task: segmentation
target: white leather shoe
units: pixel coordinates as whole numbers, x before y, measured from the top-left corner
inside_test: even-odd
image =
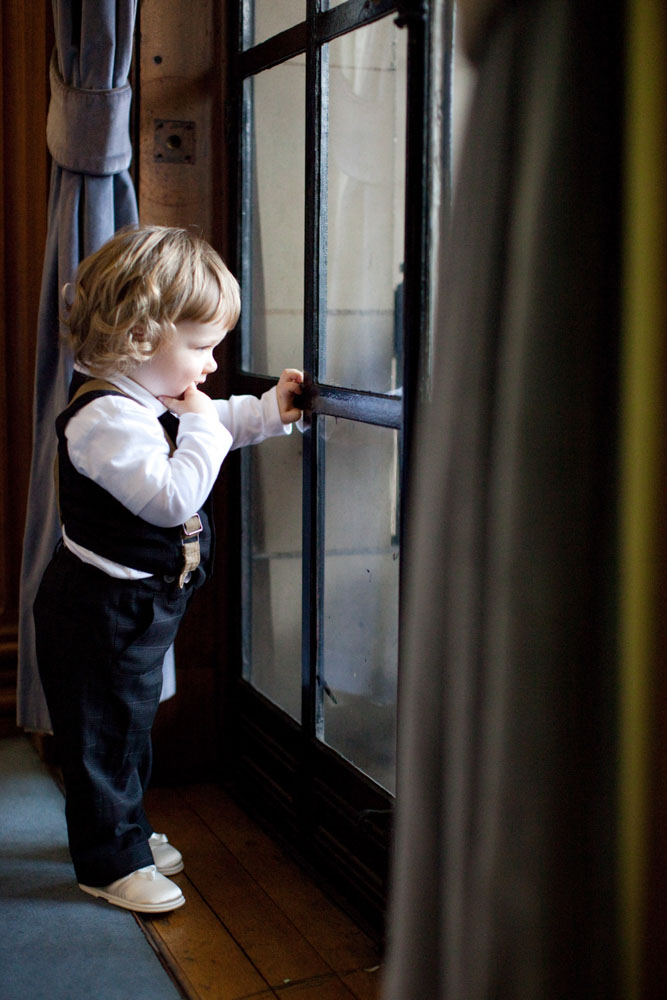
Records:
[[[153,833],[148,841],[153,857],[155,866],[162,875],[173,875],[183,870],[184,866],[183,859],[181,853],[169,843],[166,835],[158,833]]]
[[[185,898],[177,885],[159,873],[154,864],[140,869],[106,886],[94,887],[78,883],[81,890],[93,896],[102,898],[114,905],[137,912],[156,913],[165,912],[182,906],[185,902]]]

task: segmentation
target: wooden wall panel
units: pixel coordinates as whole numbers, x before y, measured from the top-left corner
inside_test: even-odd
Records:
[[[227,176],[229,171],[223,138],[226,34],[225,5],[221,0],[172,0],[168,6],[159,0],[142,0],[139,14],[138,53],[135,62],[135,94],[138,125],[138,155],[135,165],[141,222],[194,227],[223,254],[227,256]],[[235,461],[228,462],[216,488],[216,519],[218,530],[216,574],[196,596],[177,639],[177,696],[160,707],[154,731],[155,781],[184,781],[218,774],[225,701],[225,666],[233,665],[234,655],[228,640],[234,633],[234,599],[229,594],[225,570],[230,540],[228,508],[229,488]],[[218,350],[219,371],[206,385],[212,394],[224,395],[228,392],[225,370],[233,353],[233,336]]]
[[[220,93],[220,36],[217,11],[220,4],[212,0],[199,0],[195,3],[173,2],[167,6],[159,0],[143,0],[140,13],[139,104],[140,135],[139,146],[139,196],[142,221],[171,225],[196,226],[210,240],[220,239],[218,212],[220,184],[220,150],[214,139],[222,120]]]
[[[32,439],[32,405],[35,338],[47,217],[49,167],[45,135],[48,100],[48,62],[53,42],[51,4],[47,0],[27,5],[20,0],[3,0],[0,21],[0,89],[3,123],[0,132],[0,269],[2,278],[0,292],[0,734],[14,728],[19,580]]]

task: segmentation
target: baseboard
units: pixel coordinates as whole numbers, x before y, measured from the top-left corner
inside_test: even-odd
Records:
[[[17,735],[20,731],[16,724],[16,711],[17,707],[16,696],[18,649],[16,629],[4,631],[0,636],[0,738]]]

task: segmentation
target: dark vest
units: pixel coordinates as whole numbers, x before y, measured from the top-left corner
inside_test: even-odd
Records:
[[[183,564],[182,535],[180,526],[172,528],[158,527],[133,514],[101,486],[75,469],[69,458],[65,429],[69,420],[84,406],[96,398],[106,395],[127,395],[121,391],[96,389],[71,401],[57,419],[59,498],[61,519],[68,537],[72,541],[113,562],[152,574],[178,576]],[[202,568],[210,575],[213,550],[213,525],[210,495],[199,511],[203,529],[199,536]],[[179,419],[167,411],[160,420],[170,437],[175,441]],[[72,385],[71,394],[86,380],[77,375]]]

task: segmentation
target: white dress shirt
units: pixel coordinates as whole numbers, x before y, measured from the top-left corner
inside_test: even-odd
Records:
[[[166,410],[163,404],[143,387],[126,376],[114,376],[107,379],[129,396],[101,396],[86,404],[68,421],[65,432],[69,456],[74,467],[106,490],[132,512],[152,524],[162,527],[173,527],[182,524],[199,509],[210,493],[224,459],[231,450],[291,431],[291,425],[282,425],[275,387],[259,398],[252,396],[234,396],[227,400],[214,400],[218,420],[207,414],[185,413],[180,418],[175,452],[170,456],[163,428],[158,419]],[[84,561],[117,578],[136,579],[148,577],[148,573],[113,562],[73,542],[62,529],[65,546]]]

